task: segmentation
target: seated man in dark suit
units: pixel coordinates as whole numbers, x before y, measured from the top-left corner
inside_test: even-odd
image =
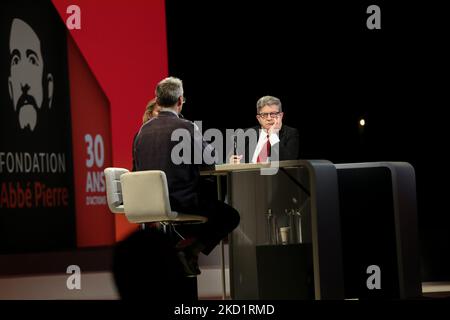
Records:
[[[156,103],[156,98],[154,98],[148,102],[143,115],[142,120],[142,125],[146,123],[148,121],[158,116],[160,109],[160,108]],[[134,158],[135,154],[134,149],[135,145],[135,141],[139,133],[139,130],[135,135],[133,139],[133,146],[132,157],[133,155],[132,164],[132,171],[136,171],[135,159]]]
[[[193,123],[179,117],[184,103],[182,80],[170,77],[161,81],[157,86],[156,91],[157,103],[161,108],[159,116],[143,125],[136,139],[135,148],[136,171],[147,170],[161,170],[165,172],[168,184],[170,202],[172,210],[188,214],[202,215],[208,218],[207,222],[203,224],[182,226],[176,228],[185,239],[178,244],[179,255],[187,273],[191,275],[199,274],[197,260],[199,252],[209,254],[218,243],[239,224],[240,217],[235,209],[222,202],[218,201],[199,192],[199,166],[205,163],[202,155],[202,163],[197,164],[195,155],[214,154],[211,146],[205,143],[199,130]],[[188,143],[182,147],[182,156],[179,151],[180,143]],[[180,142],[176,141],[176,137],[188,137]]]
[[[297,129],[282,124],[283,115],[281,102],[278,98],[271,96],[264,96],[257,101],[257,113],[256,117],[260,125],[247,129],[246,134],[252,130],[256,133],[257,139],[257,143],[253,145],[246,140],[245,147],[245,155],[233,155],[228,159],[232,163],[240,163],[243,158],[245,163],[255,163],[266,162],[270,159],[281,160],[295,160],[299,158],[299,134]]]

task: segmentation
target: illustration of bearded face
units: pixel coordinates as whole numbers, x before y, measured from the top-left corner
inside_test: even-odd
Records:
[[[42,57],[40,40],[31,27],[26,23],[19,19],[14,19],[12,23],[9,46],[10,48],[10,76],[8,80],[10,96],[22,130],[28,126],[31,131],[35,129],[38,119],[38,110],[42,107],[44,99],[44,82],[48,87],[48,104],[50,109],[53,95],[53,78],[51,74],[47,75],[45,81],[43,81],[44,62]]]

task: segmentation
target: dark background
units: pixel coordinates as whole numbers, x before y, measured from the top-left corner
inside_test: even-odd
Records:
[[[284,123],[299,129],[301,159],[326,159],[336,163],[371,161],[407,161],[416,169],[422,272],[423,281],[450,280],[450,222],[446,199],[449,177],[446,167],[446,118],[442,115],[449,102],[445,91],[448,87],[448,35],[444,8],[438,2],[384,1],[361,2],[351,1],[260,1],[256,2],[232,1],[194,1],[166,0],[166,7],[169,59],[169,74],[183,79],[187,101],[183,113],[189,120],[203,120],[203,128],[241,128],[256,125],[256,102],[262,95],[274,95],[281,99],[285,114]],[[366,29],[367,7],[375,3],[381,7],[381,30]],[[359,128],[359,118],[367,120],[364,129]]]

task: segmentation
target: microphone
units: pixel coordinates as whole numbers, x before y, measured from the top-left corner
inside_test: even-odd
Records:
[[[233,155],[237,155],[237,137],[235,134],[233,137]]]

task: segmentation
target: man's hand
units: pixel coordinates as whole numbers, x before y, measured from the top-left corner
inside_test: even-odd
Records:
[[[229,163],[234,164],[239,164],[241,160],[243,157],[243,155],[231,155],[229,159]]]
[[[278,134],[279,130],[281,129],[282,123],[281,117],[280,116],[276,118],[275,117],[275,121],[273,125],[269,128],[268,133],[270,136],[273,133]]]

